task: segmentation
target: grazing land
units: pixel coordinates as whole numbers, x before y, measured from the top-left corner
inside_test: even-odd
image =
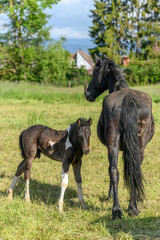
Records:
[[[146,198],[143,203],[139,203],[140,216],[134,217],[129,217],[126,210],[128,206],[129,194],[124,185],[123,178],[123,170],[122,153],[119,154],[119,170],[120,174],[119,191],[120,201],[123,213],[122,219],[112,220],[111,214],[112,204],[112,200],[106,201],[109,185],[107,150],[99,141],[96,132],[96,127],[100,112],[104,94],[92,103],[85,101],[83,94],[83,87],[69,88],[55,88],[51,86],[22,83],[1,83],[0,85],[0,240],[13,240],[17,239],[22,240],[72,240],[76,239],[91,240],[116,239],[160,239],[160,85],[153,86],[137,87],[138,89],[149,93],[153,100],[153,110],[156,126],[155,134],[152,140],[147,146],[145,153],[145,157],[142,166],[142,170],[145,180],[145,190]],[[70,168],[69,177],[69,185],[66,191],[64,201],[64,213],[60,214],[57,209],[57,204],[60,192],[61,172],[61,163],[53,161],[42,155],[40,159],[35,159],[32,166],[32,171],[30,185],[31,204],[24,203],[24,180],[22,175],[14,191],[14,199],[12,202],[7,198],[6,191],[10,184],[14,176],[17,166],[21,161],[20,153],[18,143],[18,139],[20,132],[29,126],[35,124],[43,124],[58,130],[62,130],[66,128],[79,117],[83,117],[87,118],[92,117],[93,121],[91,128],[92,132],[90,146],[90,154],[83,157],[82,171],[82,175],[84,198],[88,207],[87,211],[82,210],[78,201],[76,188],[72,168]]]

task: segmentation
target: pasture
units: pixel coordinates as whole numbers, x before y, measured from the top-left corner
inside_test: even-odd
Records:
[[[17,239],[38,240],[71,240],[76,239],[91,240],[114,239],[160,239],[160,85],[153,86],[137,87],[137,89],[144,91],[150,94],[153,100],[153,113],[155,120],[156,127],[155,134],[151,142],[146,147],[144,160],[142,166],[142,170],[145,180],[145,190],[146,198],[143,203],[139,203],[139,209],[142,213],[137,217],[129,217],[126,211],[128,206],[129,194],[123,182],[123,165],[121,152],[119,155],[119,170],[120,174],[119,191],[119,197],[123,213],[122,219],[112,220],[111,212],[112,206],[112,200],[106,200],[108,194],[109,184],[107,150],[99,141],[97,136],[96,129],[97,123],[101,109],[104,94],[97,99],[94,103],[87,102],[84,98],[83,93],[83,87],[67,88],[55,88],[51,86],[22,83],[18,84],[8,83],[0,83],[0,240],[13,240]],[[90,154],[82,157],[82,183],[84,198],[88,207],[86,211],[82,210],[78,201],[76,185],[74,179],[72,168],[70,168],[69,177],[69,184],[65,194],[64,203],[64,213],[60,214],[57,209],[57,205],[60,191],[61,173],[61,163],[53,161],[43,155],[39,159],[35,159],[32,166],[32,172],[30,186],[31,203],[27,204],[24,200],[24,181],[23,177],[20,178],[14,192],[14,200],[11,202],[7,197],[6,190],[10,185],[15,173],[17,166],[22,160],[20,154],[18,143],[18,139],[20,132],[29,126],[35,124],[42,124],[58,130],[64,130],[71,123],[78,119],[79,117],[92,118],[93,122],[91,129],[92,132],[90,144]]]

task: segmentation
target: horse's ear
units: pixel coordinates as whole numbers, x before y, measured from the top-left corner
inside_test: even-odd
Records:
[[[80,117],[77,121],[77,125],[80,126],[81,125],[81,121]]]
[[[92,123],[92,118],[88,118],[90,119],[88,120],[90,127]]]
[[[95,59],[96,63],[98,62],[102,63],[100,62],[102,61],[100,57],[99,58],[95,52]]]

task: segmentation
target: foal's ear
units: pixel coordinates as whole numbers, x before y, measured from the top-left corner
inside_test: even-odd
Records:
[[[81,125],[81,121],[80,117],[77,121],[77,125],[80,126]]]
[[[88,120],[90,127],[92,123],[92,118],[88,118],[90,119]]]

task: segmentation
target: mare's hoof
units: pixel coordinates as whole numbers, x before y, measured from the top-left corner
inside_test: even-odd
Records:
[[[120,208],[116,209],[112,209],[112,218],[114,219],[118,218],[122,218],[122,212]]]
[[[136,208],[137,207],[129,206],[127,211],[128,211],[129,216],[138,216],[140,213],[140,211]]]
[[[88,208],[86,205],[84,200],[83,200],[79,203],[81,203],[81,206],[83,210],[87,210]]]
[[[7,191],[8,197],[10,200],[13,200],[13,190],[12,189],[8,189]]]

